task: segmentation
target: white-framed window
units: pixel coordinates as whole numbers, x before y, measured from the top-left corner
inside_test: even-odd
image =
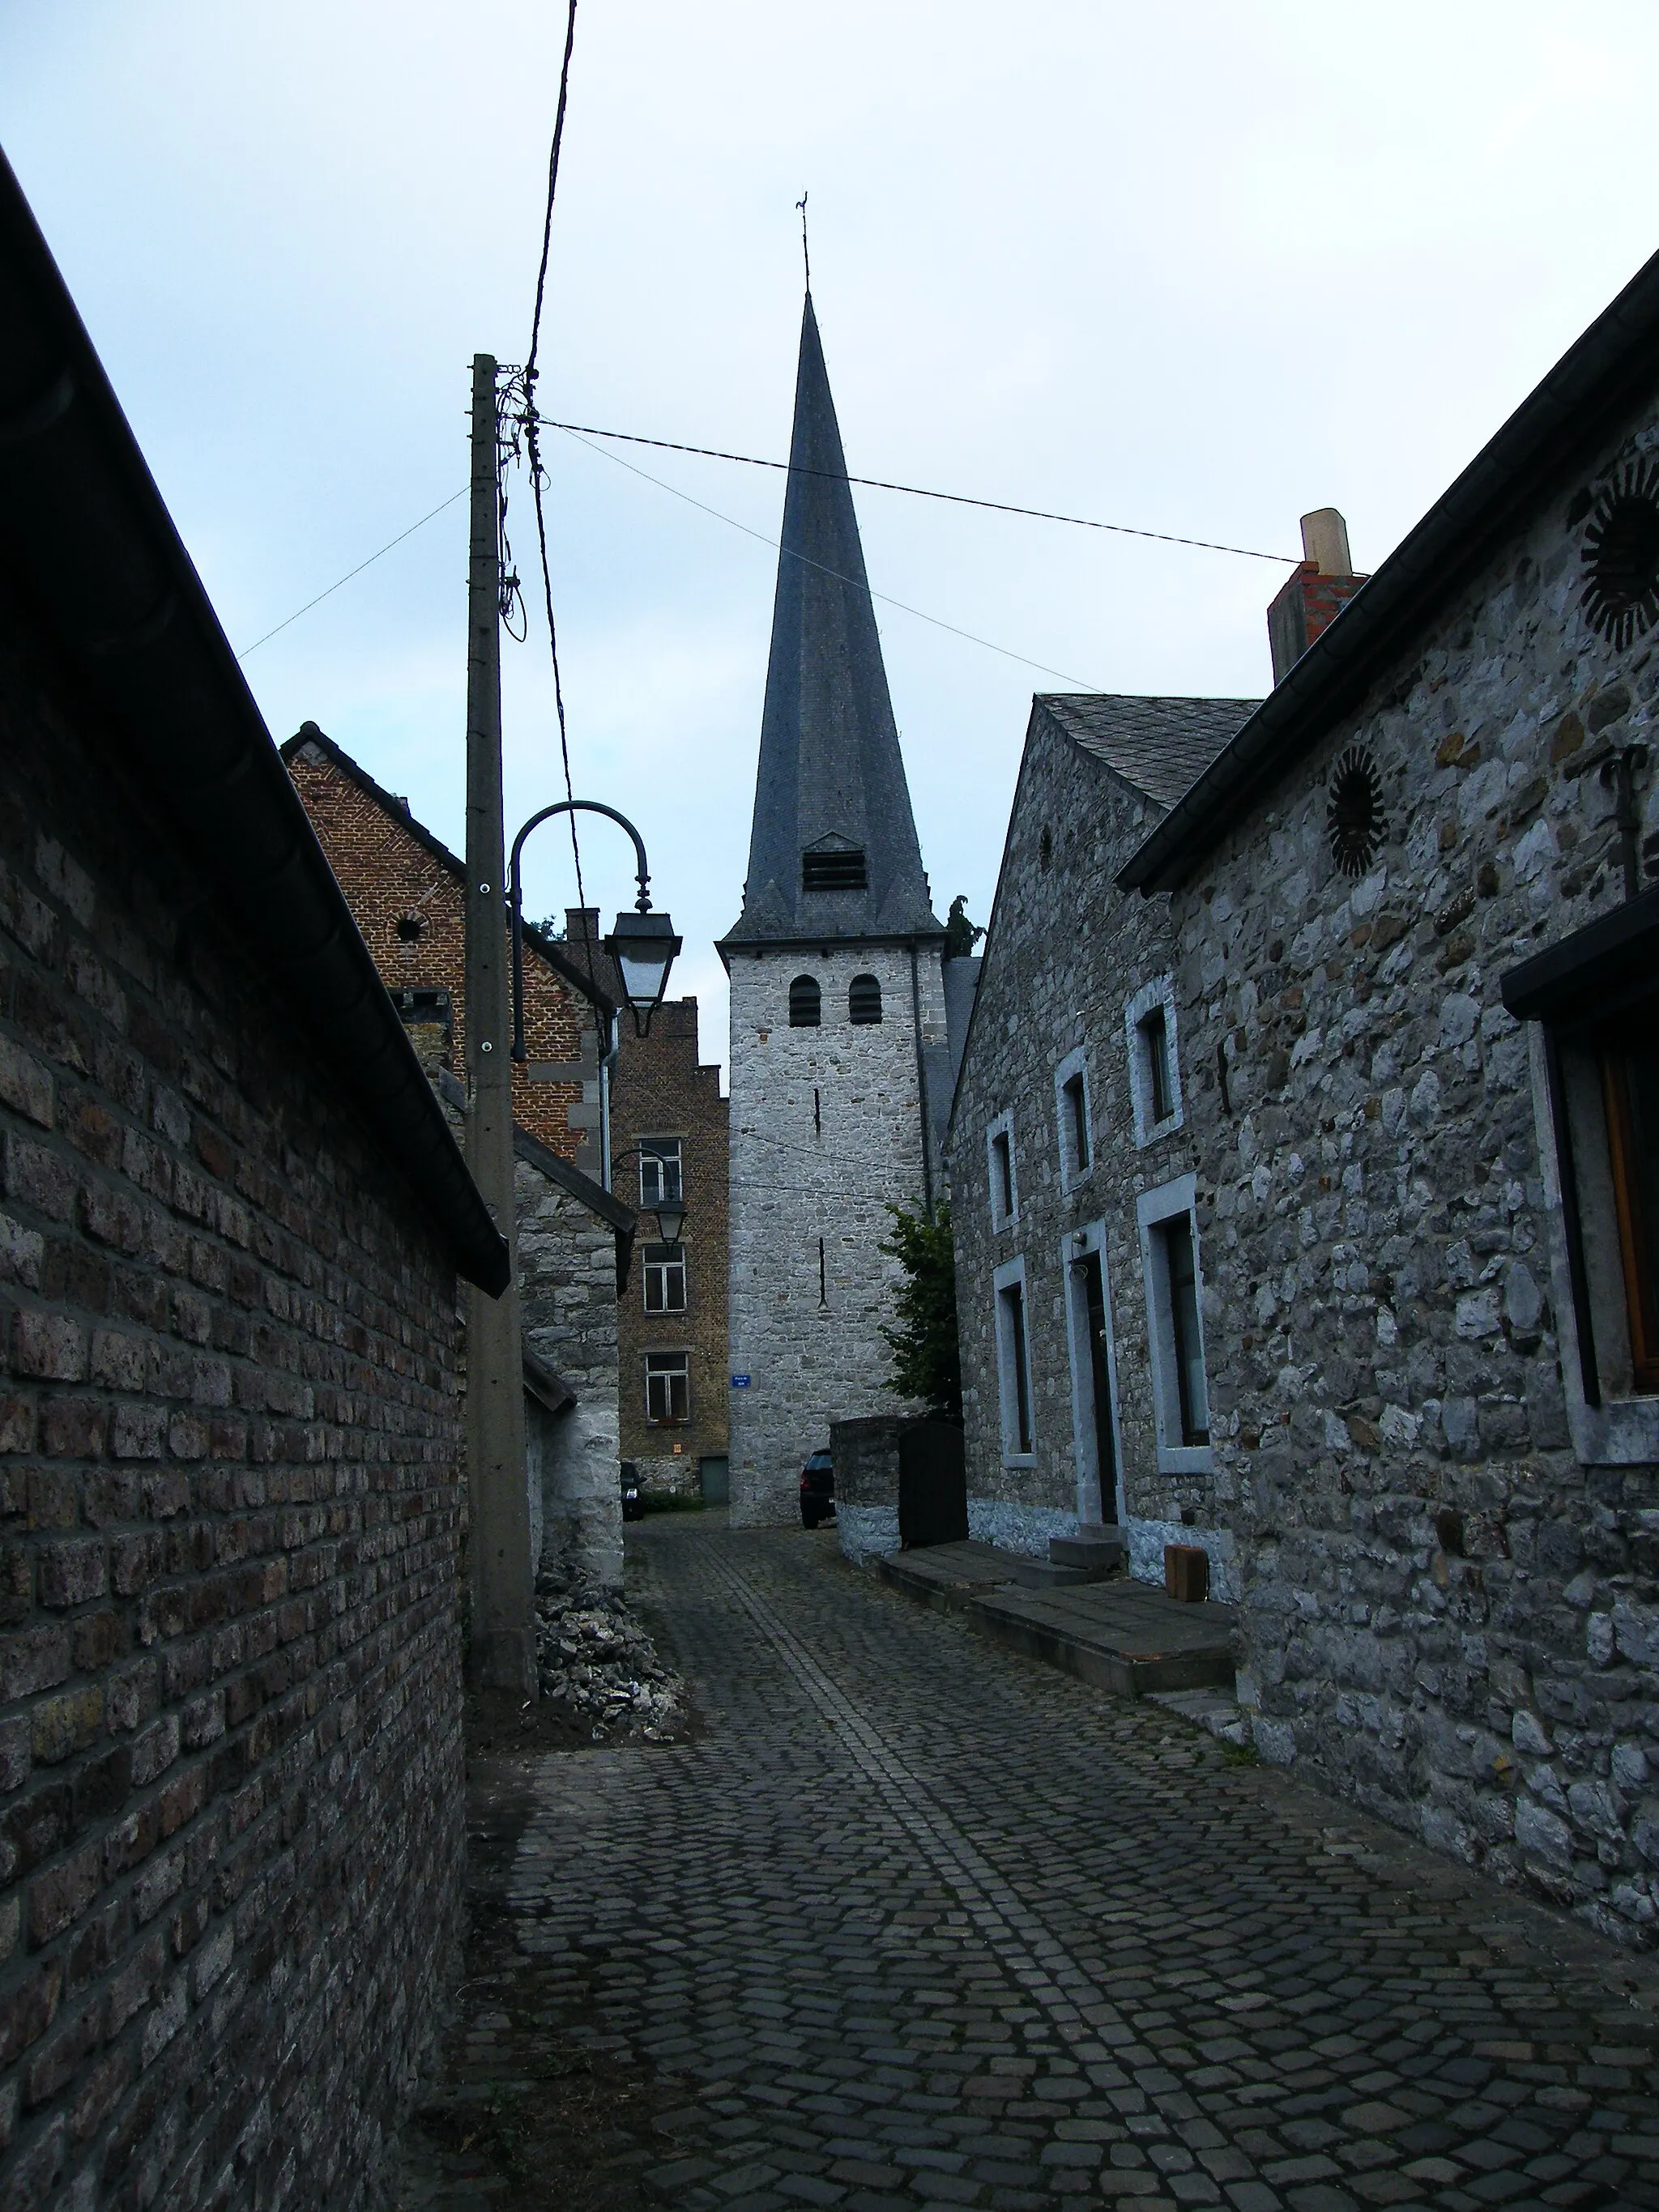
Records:
[[[1091,1103],[1085,1048],[1080,1046],[1060,1062],[1054,1074],[1055,1099],[1061,1188],[1066,1193],[1090,1174],[1094,1163]]]
[[[647,1420],[653,1424],[681,1424],[690,1419],[689,1352],[684,1350],[645,1353],[644,1371]]]
[[[1194,1176],[1190,1173],[1138,1198],[1137,1209],[1146,1292],[1159,1469],[1165,1472],[1206,1472],[1212,1466],[1202,1320],[1202,1281]]]
[[[1126,1004],[1125,1020],[1131,1097],[1136,1144],[1145,1146],[1179,1128],[1183,1118],[1173,979],[1166,975],[1142,986]]]
[[[646,1243],[642,1259],[643,1299],[644,1310],[647,1314],[680,1313],[686,1310],[686,1273],[684,1245],[678,1243]]]
[[[682,1139],[677,1136],[648,1135],[636,1139],[639,1150],[640,1203],[642,1209],[654,1209],[665,1201],[684,1201],[682,1153]]]
[[[1034,1425],[1024,1259],[1008,1261],[994,1274],[994,1316],[1003,1457],[1005,1466],[1030,1464],[1034,1450]]]
[[[1014,1150],[1013,1116],[1009,1110],[992,1120],[987,1128],[987,1150],[991,1222],[994,1230],[1012,1226],[1018,1218],[1018,1186]]]

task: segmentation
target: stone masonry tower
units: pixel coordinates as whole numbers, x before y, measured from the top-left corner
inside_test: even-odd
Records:
[[[896,1269],[877,1249],[892,1227],[885,1206],[931,1207],[939,1187],[937,1121],[949,1107],[940,928],[924,874],[834,407],[810,294],[805,304],[750,856],[742,917],[719,946],[731,980],[730,1449],[732,1520],[752,1525],[795,1517],[800,1465],[836,1419],[904,1410],[887,1385],[892,1361],[882,1335]]]

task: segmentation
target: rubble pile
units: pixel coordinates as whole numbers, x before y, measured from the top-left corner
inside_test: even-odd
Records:
[[[538,1651],[542,1697],[562,1705],[574,1721],[586,1725],[594,1741],[634,1737],[652,1741],[672,1741],[687,1718],[688,1701],[684,1680],[659,1660],[652,1639],[618,1593],[553,1571],[538,1576],[536,1587]]]

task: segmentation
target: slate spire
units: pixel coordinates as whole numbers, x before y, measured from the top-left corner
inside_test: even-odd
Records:
[[[810,291],[805,300],[749,866],[742,917],[726,942],[907,936],[939,931],[922,866],[842,449]]]

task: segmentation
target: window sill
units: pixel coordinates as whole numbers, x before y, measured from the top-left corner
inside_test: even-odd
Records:
[[[1569,1426],[1576,1458],[1585,1466],[1617,1467],[1659,1463],[1659,1396],[1606,1401],[1598,1408],[1587,1406],[1575,1392],[1570,1394],[1568,1410]]]
[[[1137,1128],[1135,1138],[1136,1148],[1146,1149],[1179,1132],[1184,1124],[1184,1112],[1178,1112],[1145,1128]]]
[[[1158,1469],[1162,1474],[1186,1474],[1212,1473],[1214,1468],[1213,1449],[1212,1445],[1169,1446],[1159,1441],[1157,1450]]]
[[[1029,1471],[1036,1466],[1036,1456],[1034,1453],[1010,1454],[1004,1452],[1001,1463],[1004,1469],[1011,1472]]]

